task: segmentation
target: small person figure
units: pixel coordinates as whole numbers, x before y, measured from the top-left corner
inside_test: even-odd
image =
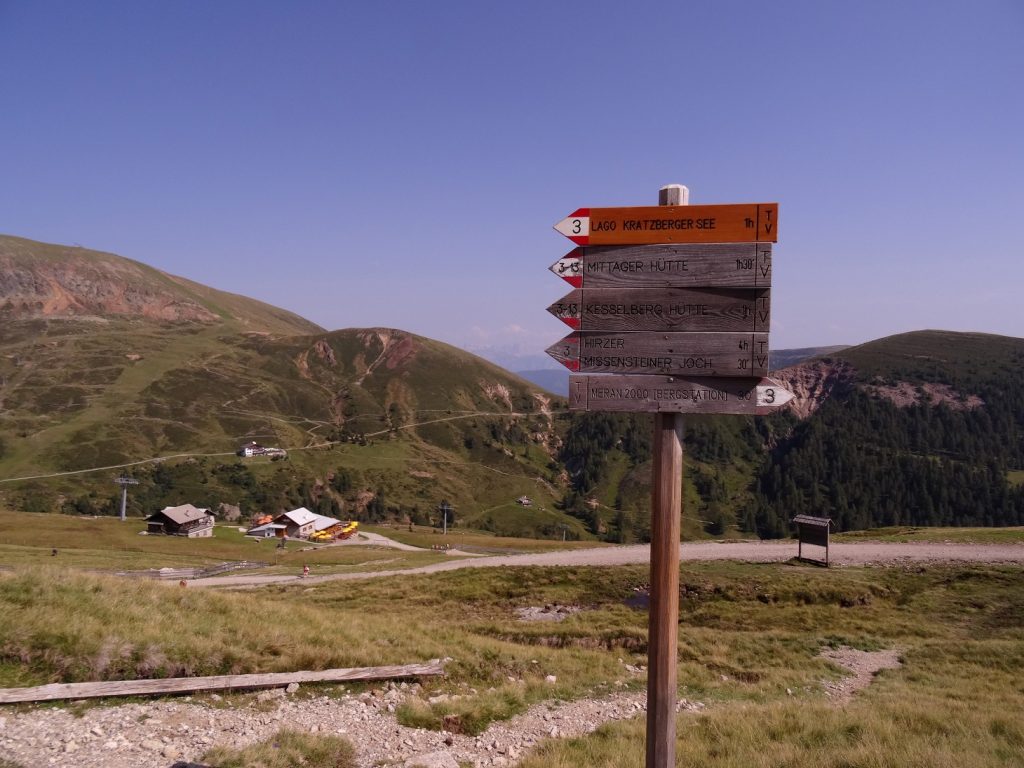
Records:
[[[310,571],[309,566],[304,564],[303,569],[302,576],[305,577],[309,576]]]
[[[58,550],[55,548],[53,548],[51,553],[52,554],[50,555],[54,557],[58,555]]]
[[[179,586],[183,588],[187,587],[187,582],[184,578],[179,582]]]

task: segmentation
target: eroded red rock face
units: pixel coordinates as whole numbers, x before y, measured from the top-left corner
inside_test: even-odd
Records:
[[[966,395],[945,384],[873,381],[869,383],[855,383],[856,369],[844,361],[815,360],[788,367],[772,373],[772,377],[778,380],[796,396],[790,404],[792,411],[801,418],[809,417],[839,388],[854,386],[872,395],[889,401],[901,408],[922,404],[936,405],[941,403],[954,410],[971,410],[984,406],[984,401],[976,395]]]
[[[401,365],[414,359],[417,351],[417,347],[414,340],[411,336],[405,335],[393,340],[388,350],[386,358],[386,368],[392,370]]]
[[[794,393],[794,398],[788,406],[799,418],[806,418],[813,414],[837,387],[849,386],[853,381],[855,370],[850,364],[843,362],[827,362],[819,360],[795,365],[772,373],[772,377],[779,381],[788,389]]]
[[[128,260],[77,258],[26,261],[16,260],[14,254],[0,252],[0,313],[15,319],[128,316],[165,321],[218,322],[220,318],[214,313],[176,287],[170,280],[164,281],[162,273],[144,268]]]
[[[894,384],[868,384],[863,387],[867,392],[888,400],[900,407],[910,407],[915,405],[928,403],[934,405],[943,404],[952,410],[972,410],[984,406],[984,400],[976,395],[967,395],[959,392],[949,385],[926,382],[915,384],[901,381]]]

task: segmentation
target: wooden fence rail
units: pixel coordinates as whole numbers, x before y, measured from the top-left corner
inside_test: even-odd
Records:
[[[181,678],[75,683],[58,683],[33,687],[0,689],[0,704],[107,697],[140,696],[211,691],[280,687],[293,683],[333,682],[380,680],[444,675],[444,664],[437,658],[422,664],[277,673],[251,674]]]
[[[116,575],[133,578],[147,578],[165,580],[204,578],[235,570],[255,569],[271,567],[271,563],[256,561],[241,561],[237,562],[227,562],[207,567],[150,569],[145,571],[121,571]]]

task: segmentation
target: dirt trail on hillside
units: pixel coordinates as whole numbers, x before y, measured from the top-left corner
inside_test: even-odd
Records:
[[[902,664],[899,651],[895,649],[888,649],[872,652],[858,650],[847,646],[841,646],[834,649],[825,649],[818,655],[848,670],[853,674],[838,681],[823,683],[826,695],[833,699],[834,704],[841,706],[849,702],[857,692],[864,689],[872,683],[876,674],[884,670],[891,670],[900,668]]]
[[[1024,563],[1024,544],[885,543],[879,542],[836,543],[829,547],[830,563],[839,566],[892,565],[918,563]],[[475,558],[405,569],[313,576],[300,580],[309,584],[339,580],[355,580],[399,575],[422,574],[470,568],[533,566],[616,566],[649,562],[650,549],[647,544]],[[797,555],[797,542],[752,542],[707,542],[685,543],[680,546],[682,563],[728,560],[750,562],[785,562]],[[261,575],[238,575],[191,581],[193,586],[240,587],[300,581],[299,576]]]

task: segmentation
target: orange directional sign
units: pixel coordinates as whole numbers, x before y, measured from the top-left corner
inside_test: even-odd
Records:
[[[569,410],[591,411],[702,413],[743,415],[766,415],[783,406],[793,399],[793,394],[771,378],[736,378],[648,375],[590,375],[574,374],[570,376]]]
[[[605,208],[581,208],[555,225],[555,229],[578,245],[628,245],[689,243],[777,242],[778,203],[688,206],[668,206]]]

